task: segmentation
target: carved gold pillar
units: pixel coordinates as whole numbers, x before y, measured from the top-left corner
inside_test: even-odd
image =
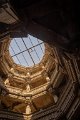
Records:
[[[31,114],[31,108],[29,103],[26,107],[26,113],[27,115]]]
[[[31,85],[27,84],[26,89],[27,92],[30,92],[30,86]]]

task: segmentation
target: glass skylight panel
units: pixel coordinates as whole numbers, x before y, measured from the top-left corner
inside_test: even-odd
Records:
[[[27,64],[22,54],[18,54],[17,56],[21,64],[21,65],[26,66],[27,66]]]
[[[12,48],[11,47],[10,45],[9,50],[11,55],[13,56],[15,54]]]
[[[40,45],[38,46],[36,46],[35,49],[40,59],[41,60],[43,56],[42,51],[40,47]]]
[[[45,49],[44,44],[40,44],[40,47],[44,55],[44,53]]]
[[[33,66],[34,64],[28,52],[29,51],[25,51],[23,54],[25,57],[28,63],[28,66]]]
[[[14,58],[15,59],[13,59],[16,64],[21,64],[19,60],[15,55]]]
[[[30,38],[23,38],[23,40],[25,44],[28,49],[32,47],[32,45],[29,39]]]
[[[43,41],[40,40],[30,35],[27,36],[29,37],[23,38],[13,38],[11,41],[9,48],[10,54],[15,63],[18,64],[22,65],[27,67],[28,65],[28,67],[33,66],[37,64],[42,60],[44,53],[45,49]]]
[[[14,39],[16,43],[18,48],[22,51],[26,50],[26,48],[21,38],[16,38]]]
[[[37,38],[38,44],[43,42],[43,40],[42,42],[39,38],[38,40]]]
[[[13,39],[10,44],[10,45],[13,50],[15,54],[19,53],[20,51],[16,43],[15,44],[15,40]],[[11,56],[12,56],[12,55],[11,54]]]
[[[38,43],[37,38],[34,37],[29,35],[30,42],[31,42],[33,46],[37,45]]]
[[[39,63],[39,60],[37,56],[35,51],[34,51],[30,53],[32,54],[31,55],[33,59],[35,64]]]

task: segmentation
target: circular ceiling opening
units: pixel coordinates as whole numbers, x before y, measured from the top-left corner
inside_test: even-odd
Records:
[[[40,40],[30,35],[27,36],[29,37],[19,38],[13,38],[10,43],[9,50],[11,56],[15,63],[26,67],[30,67],[35,65],[41,62],[42,59],[44,55],[45,50],[45,46],[43,42],[43,41]]]

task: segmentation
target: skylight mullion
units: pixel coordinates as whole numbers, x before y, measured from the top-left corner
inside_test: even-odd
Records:
[[[28,50],[28,52],[35,66],[35,63],[32,56]]]
[[[41,44],[39,44],[41,49],[42,51],[43,54],[43,48],[42,50]],[[38,44],[39,42],[39,40],[37,38]],[[43,42],[42,41],[42,43],[43,43]]]
[[[14,37],[14,40],[20,51],[21,53],[21,50],[18,44],[15,39]]]
[[[14,53],[12,49],[11,46],[9,46],[9,50],[11,55],[12,55],[13,57]]]
[[[28,66],[29,66],[27,61],[23,54],[23,52],[21,50],[18,44],[14,38],[16,44],[18,47],[20,51],[21,52],[22,52],[22,55],[24,59]]]
[[[22,55],[28,66],[29,66],[29,65],[26,59],[23,54],[23,53],[22,51]]]
[[[33,45],[32,41],[31,40],[29,36],[29,38],[31,43],[37,56],[39,60],[40,60],[40,59],[36,51],[34,46]]]
[[[33,66],[34,64],[28,52],[29,51],[26,51],[23,53],[26,58],[28,61],[29,66]]]
[[[43,44],[43,42],[30,48],[20,52],[12,56],[13,57],[22,53],[23,52],[28,51],[33,48],[38,46],[39,45]]]
[[[30,35],[29,34],[27,38],[15,38],[11,41],[10,45],[13,49],[14,50],[10,49],[9,49],[11,56],[17,65],[18,64],[23,65],[27,67],[28,66],[34,66],[34,65],[39,63],[41,60],[43,56],[44,52],[44,43],[43,45],[44,42],[40,40],[39,42],[38,39]]]
[[[35,66],[35,63],[27,47],[22,37],[22,40],[26,48],[26,49],[28,52]]]
[[[21,64],[21,63],[17,56],[16,57],[20,64]]]
[[[16,55],[15,55],[16,57],[19,63],[21,64],[21,63]],[[15,52],[12,47],[11,45],[11,48],[14,53],[15,54]],[[11,55],[11,57],[12,57],[12,56]]]

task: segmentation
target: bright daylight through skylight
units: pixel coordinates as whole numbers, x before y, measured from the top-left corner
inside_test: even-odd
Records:
[[[28,67],[33,66],[36,64],[40,63],[40,62],[42,59],[44,55],[45,49],[45,47],[43,41],[40,40],[30,35],[27,36],[29,37],[23,38],[14,38],[12,39],[9,47],[9,51],[11,56],[16,64],[17,64]]]

